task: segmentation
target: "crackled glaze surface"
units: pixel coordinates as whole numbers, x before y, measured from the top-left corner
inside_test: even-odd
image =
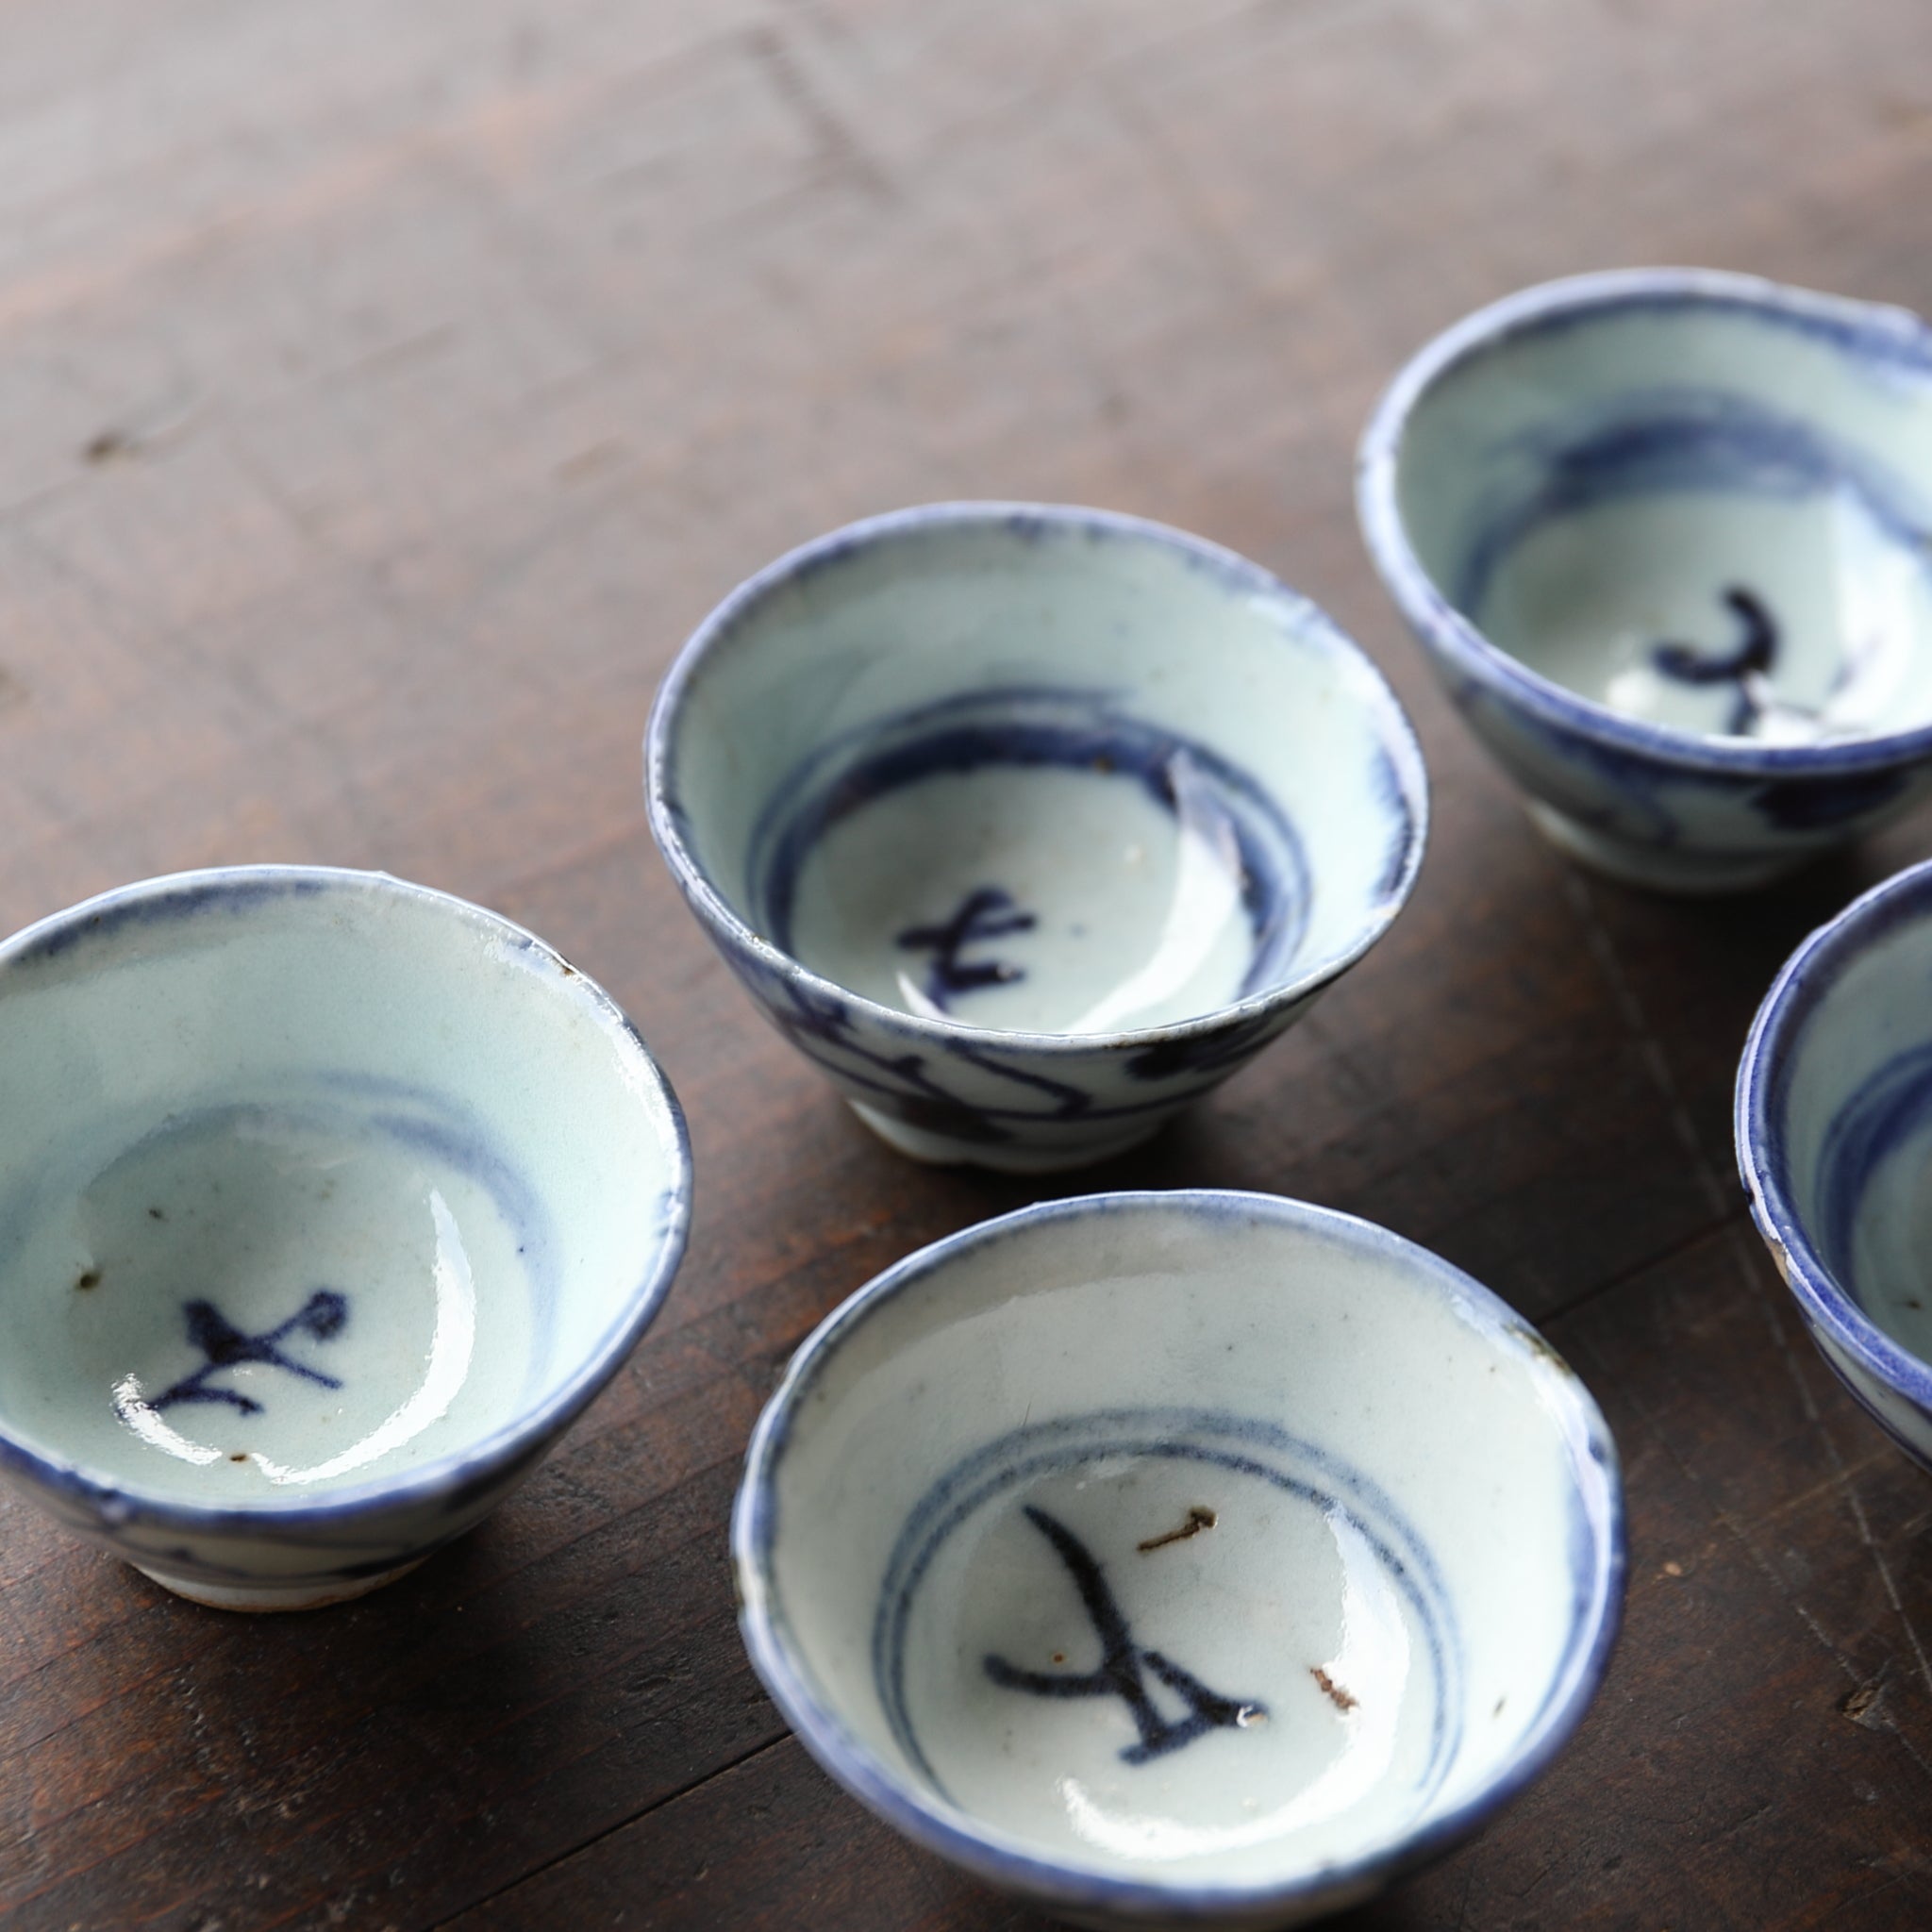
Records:
[[[808,544],[741,589],[699,629],[661,691],[650,729],[648,786],[655,835],[694,911],[772,1017],[890,1141],[919,1156],[1029,1170],[1073,1165],[1130,1145],[1260,1047],[1374,941],[1403,903],[1419,863],[1426,806],[1422,766],[1405,719],[1374,671],[1314,608],[1240,558],[1174,531],[1104,512],[1024,506],[954,504],[881,518]]]
[[[527,934],[471,906],[377,875],[264,867],[158,880],[80,906],[0,948],[0,1072],[19,1106],[0,1141],[0,1464],[39,1500],[175,1589],[239,1607],[293,1607],[370,1588],[473,1523],[520,1477],[619,1362],[667,1289],[684,1238],[689,1162],[675,1104],[635,1035],[606,998]]]
[[[1753,884],[1902,809],[1925,790],[1932,727],[1932,339],[1914,316],[1696,270],[1589,275],[1523,292],[1468,319],[1421,352],[1390,391],[1363,441],[1361,519],[1379,570],[1474,728],[1528,791],[1537,823],[1577,857],[1641,883],[1690,890]]]
[[[1613,1451],[1591,1399],[1532,1334],[1465,1276],[1378,1228],[1269,1196],[1180,1193],[1097,1196],[1022,1211],[917,1254],[853,1297],[803,1348],[755,1437],[734,1530],[747,1641],[765,1680],[820,1760],[891,1821],[989,1878],[1096,1924],[1185,1907],[1217,1924],[1279,1924],[1334,1907],[1499,1804],[1568,1734],[1601,1671],[1621,1590],[1621,1535]]]

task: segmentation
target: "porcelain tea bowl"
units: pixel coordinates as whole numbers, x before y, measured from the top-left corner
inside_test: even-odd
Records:
[[[1866,893],[1801,944],[1774,984],[1757,1014],[1740,1063],[1736,1100],[1737,1152],[1757,1224],[1822,1355],[1865,1408],[1908,1455],[1932,1469],[1932,1255],[1924,1178],[1932,1149],[1932,864],[1920,864]]]
[[[253,867],[177,874],[118,890],[42,922],[0,945],[0,1088],[10,1100],[0,1140],[0,1474],[67,1524],[185,1597],[236,1610],[310,1608],[379,1587],[475,1523],[526,1475],[618,1367],[660,1306],[681,1256],[689,1212],[691,1157],[676,1102],[641,1041],[610,999],[527,932],[473,905],[379,874],[308,868]]]
[[[1423,762],[1405,716],[1370,662],[1311,605],[1242,558],[1189,535],[1118,514],[1058,507],[957,503],[913,509],[849,526],[793,552],[741,586],[697,629],[660,689],[647,734],[647,791],[654,835],[699,922],[764,1011],[887,1141],[914,1157],[1026,1172],[1076,1166],[1125,1149],[1247,1060],[1371,946],[1403,904],[1420,862],[1427,809]]]
[[[1759,884],[1906,810],[1932,787],[1932,339],[1916,316],[1726,274],[1665,269],[1590,275],[1526,291],[1469,317],[1424,348],[1398,376],[1366,430],[1357,478],[1360,522],[1378,572],[1474,731],[1525,792],[1533,821],[1559,848],[1613,877],[1669,891],[1724,891]]]
[[[1620,1612],[1624,1550],[1614,1448],[1593,1401],[1544,1342],[1486,1290],[1427,1252],[1355,1218],[1272,1197],[1215,1191],[1097,1195],[1030,1208],[938,1242],[882,1274],[834,1312],[802,1347],[755,1431],[732,1526],[741,1628],[753,1663],[802,1741],[830,1774],[889,1824],[990,1884],[1083,1926],[1268,1928],[1295,1924],[1363,1899],[1477,1827],[1543,1767],[1574,1728],[1602,1677]]]

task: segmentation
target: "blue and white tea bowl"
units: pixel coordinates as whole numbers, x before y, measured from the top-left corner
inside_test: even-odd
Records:
[[[851,1792],[902,1832],[991,1884],[1086,1926],[1269,1928],[1294,1924],[1363,1899],[1478,1826],[1544,1766],[1574,1730],[1603,1675],[1620,1611],[1624,1557],[1615,1450],[1595,1404],[1546,1344],[1495,1297],[1438,1257],[1360,1220],[1273,1197],[1215,1191],[1072,1198],[986,1223],[920,1252],[866,1285],[804,1343],[754,1434],[732,1530],[742,1633],[758,1674],[808,1750]]]
[[[1932,862],[1905,871],[1864,895],[1804,941],[1784,968],[1758,1011],[1741,1061],[1736,1095],[1736,1140],[1754,1217],[1824,1359],[1883,1428],[1915,1459],[1932,1469],[1932,1198],[1924,1184],[1932,1164]]]
[[[186,874],[115,891],[34,925],[0,946],[0,1086],[9,1102],[0,1132],[0,1474],[63,1522],[183,1596],[250,1611],[314,1607],[378,1587],[475,1523],[527,1474],[619,1366],[663,1301],[686,1241],[691,1164],[678,1106],[642,1042],[608,997],[528,933],[476,907],[381,874],[261,866]]]
[[[668,865],[706,930],[769,1016],[889,1142],[916,1157],[1036,1172],[1090,1162],[1131,1145],[1244,1062],[1367,950],[1399,910],[1420,865],[1427,806],[1422,759],[1406,718],[1370,662],[1314,607],[1240,557],[1164,526],[1092,509],[959,503],[909,510],[853,525],[792,552],[737,590],[691,639],[658,696],[646,744],[650,821]]]
[[[1424,348],[1399,375],[1371,421],[1360,453],[1357,507],[1373,559],[1453,698],[1488,749],[1529,795],[1531,817],[1559,847],[1611,875],[1666,891],[1725,891],[1757,885],[1904,811],[1932,789],[1932,338],[1917,316],[1713,271],[1660,270],[1593,274],[1522,291],[1466,319]]]

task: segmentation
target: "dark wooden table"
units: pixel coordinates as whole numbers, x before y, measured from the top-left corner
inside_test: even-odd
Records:
[[[1270,1190],[1357,1211],[1441,1251],[1541,1323],[1600,1396],[1624,1449],[1634,1550],[1625,1634],[1604,1692],[1567,1755],[1483,1838],[1349,1923],[1369,1929],[1918,1927],[1932,1914],[1932,1484],[1868,1426],[1811,1353],[1745,1220],[1726,1117],[1733,1064],[1754,1005],[1795,940],[1860,888],[1932,849],[1925,818],[1756,900],[1671,904],[1580,876],[1547,852],[1432,686],[1366,565],[1349,504],[1352,443],[1379,385],[1429,332],[1507,289],[1588,266],[1658,260],[1718,264],[1932,308],[1932,15],[1906,0],[0,0],[0,929],[136,876],[217,862],[291,858],[385,868],[501,908],[608,984],[651,1039],[688,1108],[699,1175],[694,1241],[659,1323],[558,1455],[491,1522],[404,1582],[353,1607],[270,1621],[197,1610],[0,1498],[0,1915],[25,1928],[793,1926],[971,1932],[1039,1923],[906,1847],[818,1774],[763,1698],[737,1643],[724,1530],[748,1427],[792,1347],[837,1300],[916,1245],[1043,1191],[890,1155],[756,1018],[677,901],[644,831],[637,745],[655,681],[686,631],[734,581],[788,545],[862,512],[953,495],[1084,500],[1158,516],[1242,549],[1325,603],[1387,668],[1419,725],[1434,781],[1432,850],[1410,908],[1308,1022],[1147,1151],[1043,1191],[1191,1183]]]

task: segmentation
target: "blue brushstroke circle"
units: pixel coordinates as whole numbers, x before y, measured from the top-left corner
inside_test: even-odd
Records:
[[[1363,1535],[1412,1611],[1429,1657],[1435,1694],[1429,1757],[1416,1794],[1419,1807],[1427,1805],[1453,1763],[1461,1745],[1460,1647],[1451,1598],[1428,1548],[1383,1490],[1335,1453],[1266,1423],[1220,1411],[1174,1407],[1106,1410],[1056,1420],[1013,1431],[966,1457],[931,1486],[907,1517],[887,1565],[874,1619],[872,1650],[874,1687],[894,1740],[935,1794],[953,1803],[921,1744],[909,1711],[905,1683],[905,1648],[918,1593],[941,1548],[974,1515],[1021,1486],[1102,1459],[1124,1457],[1200,1462],[1262,1481],[1322,1510],[1340,1509]]]

